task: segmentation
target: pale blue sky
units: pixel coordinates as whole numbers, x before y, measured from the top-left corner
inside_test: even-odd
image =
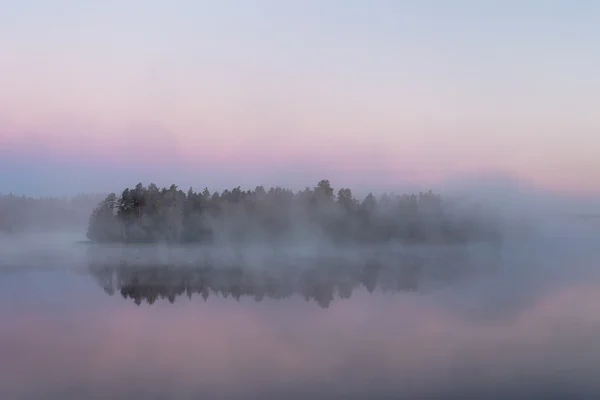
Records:
[[[600,1],[64,1],[63,1],[5,1],[0,4],[0,148],[6,156],[2,163],[16,170],[10,177],[0,175],[0,191],[38,192],[41,186],[35,183],[62,175],[54,189],[69,191],[75,186],[104,188],[112,184],[115,176],[96,166],[109,155],[112,166],[126,165],[134,157],[139,168],[123,168],[122,180],[138,182],[142,166],[165,149],[173,156],[150,169],[171,170],[172,180],[195,185],[217,180],[226,186],[237,185],[236,181],[263,183],[276,169],[283,185],[299,170],[321,168],[324,176],[333,176],[352,185],[354,170],[363,166],[362,182],[376,176],[399,180],[435,179],[479,171],[505,172],[552,187],[578,187],[600,181],[600,74]],[[211,166],[210,177],[190,174],[190,168]],[[130,144],[148,141],[149,132],[157,132],[143,150]],[[272,152],[284,155],[275,161]],[[257,166],[248,172],[247,163]],[[217,171],[223,162],[229,167]]]

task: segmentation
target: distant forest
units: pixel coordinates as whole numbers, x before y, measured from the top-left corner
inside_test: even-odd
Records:
[[[154,184],[144,186],[141,182],[133,188],[127,188],[118,196],[111,192],[90,215],[87,237],[93,242],[140,242],[211,243],[216,242],[241,243],[299,243],[303,241],[316,241],[334,244],[355,243],[379,244],[389,242],[416,243],[461,243],[497,238],[497,232],[493,223],[474,209],[464,212],[457,212],[455,207],[443,201],[440,196],[431,192],[399,195],[386,193],[378,197],[370,194],[361,200],[356,199],[349,188],[341,188],[336,192],[328,180],[321,180],[315,187],[296,192],[279,187],[266,188],[259,186],[252,190],[237,188],[212,193],[206,188],[200,193],[190,188],[186,193],[175,185],[160,189]]]
[[[60,229],[85,228],[88,223],[90,214],[98,203],[107,196],[103,194],[82,194],[71,197],[63,197],[59,198],[45,197],[36,198],[16,195],[12,194],[0,195],[0,233],[15,233],[33,231],[54,231]]]

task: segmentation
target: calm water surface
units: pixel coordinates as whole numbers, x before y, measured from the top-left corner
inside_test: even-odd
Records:
[[[285,261],[263,268],[219,261],[196,263],[151,263],[138,256],[123,261],[114,250],[110,256],[81,244],[57,247],[57,238],[3,247],[0,286],[0,399],[129,399],[268,398],[536,398],[555,399],[600,398],[600,281],[596,272],[599,259],[590,242],[560,246],[533,245],[510,248],[485,265],[485,274],[458,268],[444,274],[438,262],[407,255],[401,265],[361,260],[341,262],[331,257],[314,261]],[[466,259],[459,256],[447,265],[464,266],[476,253],[471,251]]]

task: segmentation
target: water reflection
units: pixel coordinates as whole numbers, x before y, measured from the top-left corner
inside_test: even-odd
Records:
[[[353,399],[576,399],[599,398],[597,365],[600,361],[600,310],[592,306],[600,301],[600,280],[583,268],[555,257],[569,276],[554,273],[552,285],[546,277],[550,269],[536,267],[528,257],[528,269],[515,263],[513,269],[504,264],[490,274],[497,258],[470,251],[407,253],[373,253],[363,256],[265,256],[212,258],[201,253],[92,248],[68,270],[49,269],[5,275],[0,297],[0,387],[0,399],[20,400],[55,399],[177,399],[220,398],[261,399]],[[509,299],[518,299],[501,318],[490,318],[490,304],[505,309]],[[470,312],[475,304],[484,304],[482,319]],[[468,279],[479,271],[484,272],[480,279]]]
[[[18,314],[0,328],[0,398],[13,400],[56,399],[188,399],[211,398],[269,399],[273,398],[376,399],[593,399],[599,392],[596,367],[600,361],[600,313],[591,305],[600,301],[598,285],[578,284],[543,294],[501,323],[466,318],[459,310],[447,306],[432,294],[404,295],[368,294],[365,288],[356,289],[350,299],[334,303],[326,312],[301,301],[274,302],[266,299],[258,303],[241,298],[239,303],[216,296],[200,308],[201,299],[176,303],[176,307],[137,307],[131,302],[117,301],[102,295],[97,305],[81,309],[72,304],[48,314],[29,310]],[[69,279],[68,287],[86,285],[83,280]],[[24,290],[23,295],[35,295],[29,290]]]
[[[88,255],[90,272],[109,295],[119,292],[124,298],[133,300],[138,306],[143,302],[153,304],[160,299],[166,299],[173,304],[178,297],[200,295],[206,300],[212,295],[219,295],[224,298],[231,297],[239,301],[243,297],[252,297],[258,302],[266,298],[281,299],[299,295],[307,301],[314,301],[326,309],[335,298],[348,299],[354,290],[362,286],[371,293],[378,288],[385,292],[418,291],[421,280],[435,281],[457,279],[463,274],[472,273],[474,268],[470,263],[471,259],[464,250],[446,252],[443,257],[429,257],[417,254],[390,253],[373,256],[360,260],[340,256],[318,257],[271,257],[254,264],[242,261],[232,262],[216,262],[205,259],[180,262],[167,261],[162,263],[151,258],[140,262],[141,256],[130,249],[120,249],[110,257],[105,256],[106,249],[91,248]]]

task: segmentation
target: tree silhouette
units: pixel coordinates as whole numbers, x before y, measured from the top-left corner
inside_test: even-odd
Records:
[[[146,187],[139,183],[133,189],[125,188],[118,199],[113,193],[99,204],[89,218],[88,238],[100,242],[116,241],[131,242],[197,242],[208,243],[223,239],[232,243],[259,241],[273,243],[297,240],[298,236],[317,233],[333,243],[385,243],[391,241],[409,243],[450,243],[492,239],[498,235],[493,222],[476,215],[465,215],[459,218],[448,216],[440,196],[431,192],[397,195],[384,193],[378,201],[371,192],[362,202],[356,199],[349,188],[338,189],[337,198],[329,181],[321,179],[313,189],[308,188],[297,193],[281,187],[265,188],[259,185],[253,190],[244,190],[240,187],[212,193],[206,188],[199,194],[190,187],[186,194],[175,185],[160,189],[153,183]],[[121,233],[115,234],[117,225]]]

